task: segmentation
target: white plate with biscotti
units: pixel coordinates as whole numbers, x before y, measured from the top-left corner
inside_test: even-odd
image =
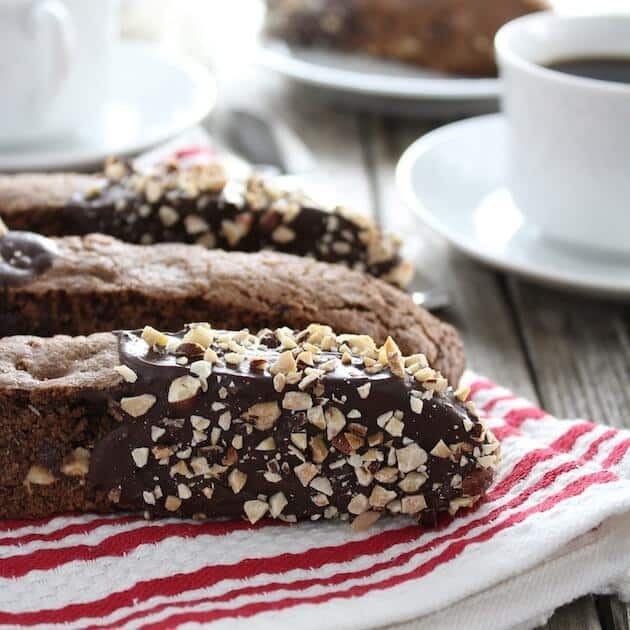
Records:
[[[309,49],[291,45],[276,39],[262,37],[257,57],[263,66],[299,83],[318,89],[323,95],[348,105],[394,113],[436,116],[450,116],[481,113],[496,110],[500,91],[500,81],[496,78],[478,78],[462,77],[393,61],[380,59],[366,55],[320,49]]]
[[[215,103],[215,86],[213,78],[206,68],[194,61],[175,55],[162,53],[156,48],[137,43],[120,42],[114,49],[112,57],[111,84],[108,97],[101,107],[82,116],[74,132],[48,144],[43,142],[17,147],[0,149],[0,171],[88,169],[101,164],[108,155],[132,155],[162,143],[198,123],[208,115]]]
[[[630,298],[630,258],[584,247],[573,246],[545,236],[516,205],[507,186],[507,125],[504,116],[496,114],[453,123],[425,135],[409,147],[400,160],[397,170],[397,185],[406,202],[426,224],[446,239],[456,248],[488,265],[530,278],[540,283],[582,291],[625,298]]]

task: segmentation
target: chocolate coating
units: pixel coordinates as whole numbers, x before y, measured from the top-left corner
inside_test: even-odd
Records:
[[[265,331],[258,336],[214,330],[208,352],[182,332],[168,336],[168,346],[146,344],[138,331],[119,333],[119,357],[131,382],[125,384],[121,399],[111,399],[112,412],[122,420],[119,426],[94,445],[88,479],[97,491],[108,491],[120,508],[145,511],[149,516],[245,516],[253,522],[268,512],[287,521],[356,516],[369,513],[376,518],[383,512],[412,514],[425,522],[434,522],[438,513],[471,505],[485,490],[492,477],[492,466],[498,455],[498,443],[482,423],[418,354],[402,374],[396,347],[390,344],[391,366],[384,365],[370,357],[379,355],[377,348],[358,336],[336,337],[327,327],[313,326],[302,333]],[[412,372],[424,369],[423,383],[414,379]],[[210,374],[204,357],[215,357]],[[130,398],[141,407],[128,407]],[[356,340],[360,353],[351,351]],[[282,363],[288,361],[288,371],[282,371]],[[292,352],[285,347],[298,345]]]
[[[38,234],[24,231],[10,231],[4,237],[0,238],[0,287],[17,286],[27,284],[31,279],[47,270],[52,264],[57,254],[57,249],[53,241]]]
[[[408,284],[412,274],[412,266],[400,256],[400,240],[382,232],[367,218],[341,207],[330,209],[297,192],[255,175],[245,180],[228,179],[218,164],[181,169],[168,167],[149,174],[140,174],[122,162],[109,162],[102,177],[18,176],[0,178],[0,216],[12,228],[27,229],[50,236],[81,235],[97,232],[110,235],[131,243],[148,244],[164,242],[196,243],[206,247],[249,252],[269,249],[341,264],[365,271],[400,286]]]

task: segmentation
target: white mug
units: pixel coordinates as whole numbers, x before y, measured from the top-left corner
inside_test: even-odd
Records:
[[[611,56],[630,58],[630,16],[563,16],[550,13],[537,13],[517,19],[500,28],[495,41],[498,63],[503,84],[503,108],[508,121],[509,137],[509,172],[508,183],[517,206],[544,234],[562,242],[607,252],[630,254],[630,85],[574,76],[544,67],[550,63],[575,58]]]
[[[115,36],[115,0],[0,0],[0,147],[11,147],[32,143],[59,139],[73,131],[90,110],[101,107],[108,94],[109,87],[110,57]]]

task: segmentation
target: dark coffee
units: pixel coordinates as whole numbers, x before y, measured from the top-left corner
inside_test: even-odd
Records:
[[[570,74],[575,76],[614,82],[630,84],[630,57],[577,57],[579,58],[566,59],[555,61],[545,65],[546,67],[553,70]]]

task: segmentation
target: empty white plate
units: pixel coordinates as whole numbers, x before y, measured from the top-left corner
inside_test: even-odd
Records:
[[[393,61],[383,60],[371,56],[330,50],[292,46],[276,39],[262,37],[258,57],[262,65],[298,82],[318,88],[352,104],[362,105],[369,108],[388,109],[395,113],[400,111],[437,116],[448,116],[485,111],[496,110],[500,87],[498,78],[480,78],[460,77]]]
[[[215,100],[215,85],[210,73],[201,65],[193,61],[162,52],[148,45],[122,42],[114,50],[111,96],[100,111],[93,112],[92,118],[86,118],[74,134],[56,142],[12,150],[0,150],[0,171],[86,169],[99,165],[109,155],[125,156],[145,150],[174,136],[202,120],[213,107]]]
[[[463,252],[491,266],[526,276],[542,283],[622,297],[630,297],[630,257],[618,256],[593,250],[579,249],[546,238],[535,225],[531,224],[516,206],[506,186],[506,122],[501,114],[469,119],[445,126],[424,136],[409,147],[400,160],[397,170],[397,183],[405,200],[424,222]]]

